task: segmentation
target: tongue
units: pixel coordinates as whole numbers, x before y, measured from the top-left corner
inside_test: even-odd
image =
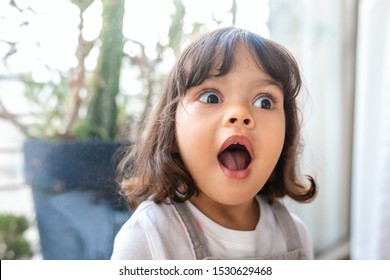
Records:
[[[242,170],[246,169],[249,164],[250,160],[247,151],[231,151],[225,150],[218,156],[218,160],[227,168],[234,171]]]

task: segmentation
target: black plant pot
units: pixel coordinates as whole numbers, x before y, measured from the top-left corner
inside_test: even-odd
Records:
[[[44,259],[110,259],[114,239],[116,234],[124,222],[130,217],[131,213],[128,209],[125,202],[118,193],[116,184],[114,179],[115,163],[112,156],[122,144],[93,141],[89,142],[67,141],[44,141],[32,140],[26,142],[23,149],[25,161],[25,180],[32,188],[34,202],[42,252]]]

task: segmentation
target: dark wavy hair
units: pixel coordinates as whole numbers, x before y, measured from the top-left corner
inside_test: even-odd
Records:
[[[170,73],[159,96],[153,113],[144,132],[132,147],[128,147],[123,158],[118,166],[117,177],[121,187],[122,193],[126,196],[129,206],[134,209],[142,201],[149,198],[157,203],[174,201],[179,202],[185,201],[198,193],[196,185],[184,164],[178,151],[175,133],[175,115],[178,103],[190,88],[201,84],[207,77],[210,71],[218,65],[219,75],[223,76],[229,72],[234,64],[234,52],[237,44],[244,44],[252,54],[261,69],[281,85],[284,96],[284,106],[286,126],[284,145],[279,159],[271,175],[261,190],[259,194],[271,202],[286,195],[299,202],[310,202],[315,196],[317,188],[314,178],[308,175],[308,186],[303,185],[300,181],[298,174],[298,157],[301,148],[300,141],[300,125],[296,100],[302,84],[299,68],[295,60],[288,50],[275,42],[243,29],[230,27],[219,29],[201,36],[188,45],[181,54]]]

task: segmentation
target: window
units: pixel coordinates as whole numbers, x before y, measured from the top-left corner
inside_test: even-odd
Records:
[[[281,43],[291,51],[300,65],[305,86],[300,101],[302,105],[304,150],[302,158],[302,170],[304,174],[314,175],[319,186],[319,196],[310,205],[298,205],[289,201],[285,203],[305,221],[312,235],[316,258],[349,258],[352,215],[352,198],[353,170],[358,150],[354,150],[356,126],[355,85],[357,32],[366,30],[358,26],[358,4],[366,8],[360,10],[364,24],[364,11],[369,12],[367,1],[307,1],[301,0],[205,1],[175,0],[153,1],[124,1],[122,32],[123,45],[118,88],[114,103],[119,105],[116,126],[119,132],[111,140],[121,141],[137,135],[160,87],[164,76],[171,67],[180,48],[194,34],[220,26],[235,25],[252,30]],[[0,5],[0,122],[1,135],[0,144],[0,210],[27,214],[34,221],[31,187],[24,183],[22,143],[29,138],[28,133],[37,138],[53,139],[61,135],[70,138],[106,137],[109,132],[100,134],[100,126],[90,127],[88,133],[76,133],[84,126],[76,120],[87,119],[88,107],[99,58],[104,41],[100,32],[104,23],[102,16],[106,1],[90,0],[90,5],[79,7],[65,0],[55,1],[3,1]],[[129,216],[123,209],[109,212],[106,207],[105,218],[117,221],[116,228]],[[27,126],[21,130],[15,125],[15,120],[22,122]],[[36,245],[37,259],[45,244]],[[33,235],[32,240],[38,244],[38,237]],[[65,120],[76,125],[67,127]],[[108,246],[102,251],[111,251]]]

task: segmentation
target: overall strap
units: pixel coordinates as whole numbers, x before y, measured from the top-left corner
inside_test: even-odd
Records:
[[[256,259],[306,259],[306,255],[302,252],[303,248],[301,240],[294,221],[290,214],[284,205],[278,201],[275,201],[271,206],[277,221],[279,224],[287,246],[287,253],[282,256],[270,256],[255,258]],[[203,232],[200,230],[196,221],[185,203],[175,203],[173,205],[181,218],[189,235],[195,254],[197,260],[208,259],[214,259],[209,252],[208,247],[207,240]]]
[[[275,201],[271,206],[274,212],[274,214],[281,228],[281,230],[285,239],[287,247],[287,251],[292,251],[297,249],[301,249],[303,248],[300,237],[298,232],[294,221],[290,214],[284,205],[278,201]]]
[[[207,242],[205,235],[201,231],[197,225],[197,223],[185,203],[178,203],[174,202],[173,204],[182,220],[188,232],[195,254],[197,260],[201,260],[206,258],[206,257],[210,256],[208,249]]]

